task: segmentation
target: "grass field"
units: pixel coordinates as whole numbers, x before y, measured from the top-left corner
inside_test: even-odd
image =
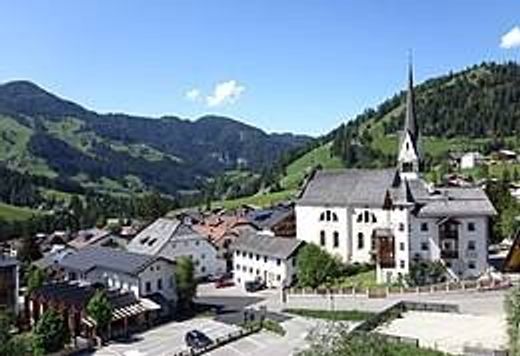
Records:
[[[365,320],[375,314],[370,312],[355,310],[322,310],[300,309],[284,309],[283,312],[287,313],[301,316],[311,318],[330,320],[355,321],[361,321]]]
[[[23,208],[10,205],[2,203],[0,203],[0,218],[9,221],[21,221],[26,220],[36,213],[35,211],[27,208]]]
[[[338,283],[334,286],[340,288],[347,287],[352,287],[369,288],[378,286],[376,279],[376,271],[374,270],[364,272],[347,277],[343,277],[340,281],[339,279]]]
[[[325,169],[342,168],[344,165],[338,157],[332,157],[330,151],[331,142],[316,148],[296,160],[287,167],[285,176],[281,180],[281,185],[284,190],[296,190],[304,178],[305,174],[309,173],[315,166],[319,164]]]
[[[239,207],[243,205],[252,205],[260,207],[265,207],[270,206],[276,204],[280,202],[286,201],[294,198],[296,194],[296,190],[285,190],[280,192],[268,193],[260,193],[252,196],[241,198],[229,200],[221,201],[216,201],[212,202],[212,207],[220,207],[228,209],[234,209]]]

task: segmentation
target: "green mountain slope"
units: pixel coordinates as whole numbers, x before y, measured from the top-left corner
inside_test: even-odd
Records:
[[[422,143],[428,170],[446,161],[447,154],[451,151],[479,150],[485,152],[498,147],[520,148],[520,140],[517,135],[520,130],[520,65],[513,63],[498,64],[494,63],[484,63],[465,70],[425,81],[415,88],[416,96],[417,118],[422,134]],[[405,91],[401,91],[374,109],[369,109],[328,134],[321,145],[308,151],[305,155],[283,164],[278,177],[278,183],[283,192],[259,194],[240,200],[249,202],[264,201],[276,202],[281,199],[294,197],[306,175],[319,165],[324,168],[353,167],[374,168],[395,166],[399,133],[404,123],[405,101]],[[493,176],[501,173],[502,167],[495,167],[489,171]],[[232,201],[228,204],[235,205],[236,201]]]
[[[157,119],[130,116],[122,114],[98,114],[69,101],[64,100],[25,80],[0,85],[0,163],[13,170],[44,176],[54,179],[69,180],[98,191],[124,194],[152,189],[172,195],[198,191],[205,185],[208,179],[238,168],[244,169],[254,173],[271,166],[283,153],[303,145],[310,141],[309,137],[286,134],[268,134],[256,128],[225,117],[207,116],[192,122],[175,117],[164,117]]]
[[[462,150],[477,149],[481,151],[489,151],[493,145],[511,146],[516,144],[516,140],[510,139],[520,131],[520,65],[513,63],[498,64],[494,63],[484,63],[457,73],[453,73],[426,81],[415,88],[417,120],[423,137],[423,144],[428,166],[435,165],[451,150]],[[335,137],[332,148],[334,154],[341,157],[349,166],[368,167],[390,166],[394,163],[397,150],[398,135],[403,126],[405,109],[404,100],[404,91],[383,102],[375,109],[369,109],[346,124],[335,130]]]

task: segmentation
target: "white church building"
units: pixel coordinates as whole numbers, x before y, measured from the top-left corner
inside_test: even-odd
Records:
[[[395,281],[409,273],[411,264],[421,261],[440,261],[446,268],[449,277],[453,279],[465,279],[479,276],[487,269],[487,248],[490,230],[489,218],[497,213],[484,191],[479,188],[436,188],[421,178],[420,168],[421,164],[420,135],[416,120],[412,71],[410,67],[404,129],[400,140],[397,169],[346,169],[318,171],[308,183],[296,204],[297,238],[320,246],[346,263],[374,262],[377,268],[377,281],[381,283]]]

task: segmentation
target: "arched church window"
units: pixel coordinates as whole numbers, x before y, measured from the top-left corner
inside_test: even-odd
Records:
[[[320,231],[320,244],[321,246],[325,246],[325,231],[321,230],[323,231]]]
[[[374,213],[372,213],[372,223],[377,223],[377,219]]]
[[[358,214],[357,218],[357,222],[362,222],[363,220],[363,214],[361,213],[359,214]]]
[[[362,232],[361,232],[359,233],[358,234],[358,239],[357,243],[358,249],[363,249],[364,247],[364,236]]]
[[[336,213],[333,212],[332,215],[332,221],[336,222],[338,221],[338,217]]]
[[[329,221],[331,220],[331,212],[332,211],[328,210],[326,212],[326,220]]]
[[[370,215],[369,211],[365,211],[364,214],[364,221],[365,223],[369,223],[370,221]]]
[[[335,248],[339,247],[339,233],[336,231],[334,231],[333,236],[333,245]]]
[[[326,220],[325,219],[325,212],[322,212],[320,215],[320,216],[319,220],[322,221]]]

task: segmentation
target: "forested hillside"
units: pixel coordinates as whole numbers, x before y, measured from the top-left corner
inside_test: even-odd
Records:
[[[471,67],[460,72],[452,73],[425,81],[415,87],[417,121],[421,130],[423,151],[425,156],[425,170],[429,171],[446,162],[447,154],[452,151],[480,150],[483,154],[498,148],[520,148],[520,139],[518,135],[520,128],[520,65],[511,62],[506,64],[485,63]],[[395,163],[399,134],[404,122],[406,92],[403,90],[373,109],[368,109],[354,118],[347,121],[306,149],[300,151],[305,154],[277,163],[276,179],[271,179],[271,185],[286,193],[278,192],[272,202],[277,197],[293,196],[304,181],[306,176],[315,168],[357,167],[370,168],[393,167]],[[269,198],[258,194],[246,201],[263,201]]]
[[[285,152],[309,142],[310,138],[288,134],[268,134],[256,128],[225,117],[207,116],[192,122],[175,117],[166,117],[155,119],[117,114],[98,114],[54,95],[29,82],[18,81],[0,85],[0,163],[12,170],[50,178],[79,183],[82,187],[105,193],[133,193],[154,190],[174,196],[196,192],[206,185],[208,179],[238,168],[258,173],[267,168]]]
[[[515,144],[510,138],[520,131],[520,65],[510,62],[505,64],[485,63],[469,68],[458,73],[450,73],[444,76],[426,81],[416,87],[416,113],[428,162],[434,165],[449,149],[460,150],[466,148],[478,148],[485,151],[490,149],[494,145],[510,145]],[[397,133],[402,129],[405,111],[404,100],[405,92],[403,91],[384,102],[375,109],[369,109],[352,120],[336,129],[331,154],[341,157],[348,166],[388,166],[394,164],[397,146]]]

